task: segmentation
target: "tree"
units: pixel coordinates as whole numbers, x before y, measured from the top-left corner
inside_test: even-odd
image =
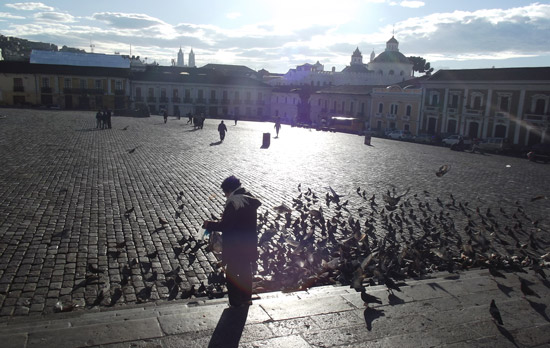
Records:
[[[411,56],[407,58],[413,63],[413,78],[414,76],[414,72],[417,71],[421,73],[425,73],[426,75],[430,75],[432,71],[433,72],[434,68],[431,67],[429,62],[425,62],[427,61],[421,57]]]

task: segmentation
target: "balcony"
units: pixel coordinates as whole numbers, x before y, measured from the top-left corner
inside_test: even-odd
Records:
[[[466,109],[465,112],[466,115],[471,116],[482,116],[482,110],[478,109]]]
[[[164,96],[163,98],[162,95],[159,99],[159,102],[164,103],[168,103],[168,101],[169,101],[167,97]]]
[[[447,111],[448,114],[457,114],[457,109],[455,108],[448,108]]]
[[[438,106],[425,106],[424,109],[424,111],[429,112],[435,113],[440,111],[440,107]]]
[[[147,102],[156,102],[157,100],[157,98],[152,96],[148,96],[147,98]]]
[[[209,104],[218,104],[218,99],[214,98],[210,98],[209,100]]]
[[[118,89],[114,91],[114,94],[117,95],[123,95],[125,94],[125,90],[123,89]]]
[[[539,114],[525,114],[524,117],[525,120],[539,122],[550,122],[550,117],[549,115]]]
[[[397,115],[396,114],[392,114],[389,113],[386,115],[386,119],[391,120],[395,120],[397,119]]]
[[[230,100],[228,99],[222,99],[221,102],[223,105],[227,105],[230,104]]]
[[[193,103],[193,99],[188,97],[187,97],[183,99],[183,102],[186,104],[191,104]]]
[[[242,104],[242,100],[238,99],[234,99],[236,100],[233,100],[233,104]]]
[[[495,113],[495,117],[500,118],[507,118],[508,116],[508,114],[509,113],[500,111]]]
[[[51,94],[52,92],[52,88],[50,87],[41,87],[41,93],[46,93]]]
[[[383,117],[383,113],[375,113],[375,118],[382,118]]]
[[[89,95],[102,95],[106,92],[102,89],[98,89],[78,88],[64,88],[63,91],[64,94],[68,94]]]
[[[135,99],[136,102],[143,102],[144,99],[143,96],[136,96]]]
[[[256,104],[259,105],[265,105],[265,101],[263,100],[256,100]]]
[[[195,102],[197,104],[206,104],[206,99],[204,98],[197,98]]]
[[[400,118],[404,121],[410,121],[411,117],[407,115],[404,115]]]
[[[179,103],[181,102],[181,98],[177,97],[172,97],[172,102],[175,103]]]
[[[24,92],[24,86],[14,86],[13,91],[16,92]]]

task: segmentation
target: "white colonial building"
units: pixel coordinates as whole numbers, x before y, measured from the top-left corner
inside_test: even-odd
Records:
[[[333,67],[331,71],[325,71],[323,65],[318,61],[314,64],[307,63],[296,67],[296,69],[291,69],[285,74],[276,78],[270,77],[269,81],[264,81],[274,86],[291,85],[295,86],[304,85],[308,85],[316,87],[346,85],[390,85],[408,80],[413,78],[412,73],[413,65],[406,56],[399,52],[399,44],[397,40],[393,37],[387,42],[385,51],[377,56],[372,52],[370,56],[370,60],[368,64],[363,63],[363,57],[358,47],[352,54],[350,64],[341,71],[337,73]]]

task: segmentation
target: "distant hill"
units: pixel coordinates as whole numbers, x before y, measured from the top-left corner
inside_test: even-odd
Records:
[[[60,50],[57,45],[47,43],[31,41],[14,37],[8,37],[0,34],[0,48],[2,51],[2,56],[4,60],[19,61],[28,61],[30,58],[30,54],[33,49],[40,50],[55,51],[76,52],[85,53],[85,50],[63,46]]]

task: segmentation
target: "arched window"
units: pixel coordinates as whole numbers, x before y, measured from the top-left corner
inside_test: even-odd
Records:
[[[383,71],[381,70],[379,70],[378,73],[379,75],[383,75]]]
[[[411,116],[412,110],[412,109],[411,105],[407,105],[406,108],[406,116]]]
[[[392,70],[390,70],[389,73],[389,75],[394,75],[394,71]]]
[[[405,74],[404,70],[403,72],[402,70],[400,73],[400,76],[404,76]]]
[[[379,103],[378,108],[378,113],[382,113],[383,111],[383,103]]]

